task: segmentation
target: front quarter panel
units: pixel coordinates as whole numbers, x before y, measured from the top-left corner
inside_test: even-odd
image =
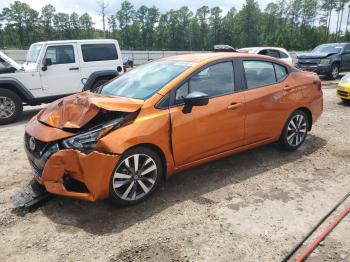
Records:
[[[169,176],[174,171],[174,165],[169,138],[170,134],[170,129],[169,110],[156,109],[153,102],[149,102],[144,105],[136,118],[133,122],[122,127],[112,132],[101,139],[97,145],[97,149],[106,152],[114,153],[120,155],[132,147],[140,145],[151,145],[156,147],[163,152],[166,162],[167,172]],[[155,101],[159,101],[162,96],[156,95]]]

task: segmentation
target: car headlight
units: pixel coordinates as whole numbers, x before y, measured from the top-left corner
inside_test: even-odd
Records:
[[[320,60],[320,64],[330,64],[331,62],[331,60],[327,58],[328,59],[322,59]]]
[[[77,149],[85,153],[88,153],[94,150],[96,146],[98,140],[107,134],[112,130],[118,128],[121,124],[123,120],[123,118],[120,118],[113,120],[93,128],[89,130],[63,140],[62,141],[61,143],[64,149]]]
[[[345,83],[349,83],[350,81],[350,74],[349,74],[345,75],[345,76],[341,78],[340,82]]]

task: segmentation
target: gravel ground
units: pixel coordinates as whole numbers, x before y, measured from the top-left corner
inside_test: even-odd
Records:
[[[10,197],[31,179],[31,172],[24,153],[22,142],[25,122],[39,110],[29,108],[20,123],[0,127],[1,150],[0,160],[0,261],[164,261],[280,261],[349,190],[350,186],[350,130],[350,106],[344,104],[335,97],[335,84],[324,85],[325,111],[309,135],[305,144],[298,151],[290,153],[283,152],[275,145],[269,145],[204,165],[179,174],[170,179],[151,199],[135,207],[119,209],[105,201],[94,203],[57,197],[35,212],[22,216],[13,211],[9,202]],[[350,220],[349,215],[329,236],[311,257],[309,261],[350,261]]]

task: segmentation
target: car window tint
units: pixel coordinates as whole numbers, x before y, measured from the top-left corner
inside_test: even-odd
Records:
[[[75,63],[74,49],[73,46],[69,45],[64,45],[60,46],[49,46],[46,51],[45,58],[50,58],[52,62],[52,64],[64,64]]]
[[[184,97],[186,97],[188,95],[189,91],[188,86],[188,82],[185,82],[184,84],[179,87],[176,91],[175,100],[175,104],[180,104],[184,102]]]
[[[190,92],[198,91],[206,94],[211,97],[225,94],[230,93],[234,91],[234,77],[233,66],[232,62],[223,62],[208,67],[190,78],[189,84],[189,88]]]
[[[103,61],[110,60],[114,60],[118,59],[118,56],[115,44],[85,44],[81,46],[83,57],[84,62]]]
[[[269,56],[271,56],[276,58],[280,58],[280,55],[279,51],[271,49],[267,50],[266,54]]]
[[[275,71],[274,70],[273,64],[269,62],[257,61],[243,61],[244,70],[248,89],[264,86],[276,83]]]
[[[282,58],[289,58],[289,57],[285,52],[281,51],[279,51],[281,59]]]
[[[287,74],[287,69],[283,66],[276,64],[274,64],[275,68],[277,82],[283,81],[282,80],[287,77],[288,72]]]

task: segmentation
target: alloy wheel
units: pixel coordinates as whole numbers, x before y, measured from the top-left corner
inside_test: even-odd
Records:
[[[301,114],[296,114],[290,121],[287,128],[287,141],[291,146],[296,147],[300,145],[304,140],[307,132],[307,123],[305,117]]]
[[[339,70],[337,66],[333,66],[332,73],[333,80],[334,78],[335,80],[338,76],[339,72]]]
[[[129,201],[134,201],[144,197],[149,193],[154,186],[157,179],[158,173],[157,166],[154,160],[149,156],[145,154],[133,154],[122,161],[118,166],[115,171],[113,175],[113,183],[112,185],[115,192],[121,199]]]
[[[15,107],[16,109],[15,103],[13,100],[8,97],[0,96],[0,118],[3,119],[10,118],[15,112]]]

